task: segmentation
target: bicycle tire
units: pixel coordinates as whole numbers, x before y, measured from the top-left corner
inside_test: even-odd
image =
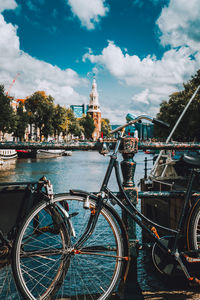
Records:
[[[20,255],[15,252],[15,275],[20,283],[19,287],[23,294],[28,299],[44,299],[49,295],[53,295],[53,299],[69,298],[70,299],[83,299],[83,295],[92,299],[99,300],[107,299],[113,291],[117,288],[121,278],[122,271],[126,262],[124,255],[124,244],[118,223],[115,219],[110,208],[108,207],[103,207],[98,220],[97,225],[93,233],[84,245],[76,251],[74,251],[73,246],[76,242],[83,234],[88,223],[89,218],[91,214],[91,210],[96,206],[96,199],[90,199],[90,209],[84,209],[83,206],[84,197],[65,194],[57,194],[54,200],[55,205],[58,201],[63,204],[66,200],[67,204],[68,202],[70,219],[76,232],[76,238],[71,235],[70,244],[71,253],[69,263],[65,267],[64,277],[62,273],[60,275],[61,281],[59,286],[56,281],[53,284],[60,287],[55,289],[51,287],[50,293],[45,292],[45,298],[41,292],[39,296],[30,295],[30,291],[25,282],[24,286],[20,263]],[[22,235],[27,222],[26,220],[20,231]],[[20,252],[20,246],[18,245],[14,249]],[[17,236],[19,241],[20,232]]]
[[[200,198],[198,198],[192,207],[189,213],[189,216],[187,220],[186,232],[186,236],[187,246],[188,250],[196,250],[200,249]]]
[[[12,253],[12,267],[15,281],[18,288],[22,295],[26,299],[49,299],[54,294],[61,284],[69,265],[69,261],[63,253],[69,245],[70,239],[69,231],[61,214],[57,211],[56,207],[45,202],[41,202],[34,207],[24,220],[17,234]]]

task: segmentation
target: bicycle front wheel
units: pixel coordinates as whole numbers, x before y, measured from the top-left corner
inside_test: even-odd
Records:
[[[38,284],[37,292],[29,287],[30,282],[40,282],[41,278],[30,271],[30,265],[28,268],[24,266],[23,250],[23,240],[29,224],[31,223],[31,217],[29,217],[29,221],[25,222],[24,229],[21,230],[19,246],[15,248],[20,254],[16,253],[17,270],[16,275],[21,283],[20,286],[23,291],[23,295],[30,299],[45,299],[46,295],[50,294],[52,299],[91,299],[100,300],[107,299],[112,292],[116,289],[120,280],[123,266],[127,258],[124,257],[123,240],[121,236],[120,229],[111,212],[108,207],[104,207],[101,211],[97,224],[93,233],[82,246],[76,249],[75,245],[87,228],[90,217],[94,210],[96,203],[95,199],[90,200],[90,209],[83,208],[84,197],[72,196],[68,194],[58,194],[54,200],[54,205],[60,203],[65,207],[69,207],[69,219],[73,226],[74,231],[76,235],[73,235],[71,230],[70,242],[69,246],[67,235],[62,242],[63,256],[58,259],[60,264],[62,263],[65,271],[59,275],[59,280],[55,277],[51,277],[52,285],[55,285],[55,289],[51,288],[51,293],[44,292],[43,286],[39,292],[40,283]],[[42,265],[44,269],[42,274],[49,274],[52,266],[47,263]],[[38,263],[37,273],[40,267]],[[64,242],[67,245],[64,249]]]

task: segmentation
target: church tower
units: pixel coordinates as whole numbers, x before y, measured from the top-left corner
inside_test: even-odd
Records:
[[[87,113],[93,118],[95,127],[94,131],[92,135],[93,140],[95,141],[100,137],[101,129],[101,112],[98,97],[97,86],[95,78],[93,80],[92,86],[92,90],[90,94],[90,99],[89,108]]]

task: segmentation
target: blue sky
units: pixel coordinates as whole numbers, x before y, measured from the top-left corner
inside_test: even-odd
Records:
[[[200,67],[200,9],[199,0],[73,0],[0,0],[0,81],[8,90],[14,78],[19,74],[9,93],[16,98],[23,98],[38,90],[43,90],[54,97],[55,102],[67,107],[72,104],[88,104],[92,78],[92,73],[96,74],[102,116],[110,119],[111,123],[123,123],[128,112],[135,114],[149,114],[155,116],[162,100],[167,100],[170,94],[183,88],[182,84],[190,79]]]

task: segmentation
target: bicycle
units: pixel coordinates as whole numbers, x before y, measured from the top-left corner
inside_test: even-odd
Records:
[[[14,273],[18,288],[25,299],[60,299],[64,297],[71,299],[83,299],[83,295],[88,299],[102,300],[110,297],[112,293],[118,290],[120,285],[126,280],[130,259],[127,231],[119,215],[110,203],[116,204],[132,218],[144,231],[148,232],[155,243],[152,251],[153,261],[158,270],[164,274],[171,275],[175,269],[179,268],[190,282],[199,285],[200,281],[197,277],[192,277],[187,267],[191,262],[199,263],[200,236],[198,227],[200,222],[200,197],[193,204],[192,195],[192,188],[194,179],[199,172],[195,168],[200,169],[200,160],[187,157],[186,160],[192,169],[184,199],[182,211],[176,229],[168,228],[155,223],[143,215],[132,203],[126,193],[121,182],[117,154],[124,135],[124,128],[144,119],[160,125],[167,125],[158,120],[142,115],[112,131],[111,134],[118,133],[117,141],[109,162],[105,176],[99,192],[94,193],[77,190],[70,190],[70,192],[56,195],[49,200],[40,202],[26,218],[18,232],[14,248]],[[37,219],[37,227],[39,237],[41,228],[45,228],[43,222],[49,226],[49,221],[46,217],[52,209],[58,216],[56,223],[58,228],[63,227],[63,241],[61,249],[53,246],[48,251],[48,238],[42,240],[42,244],[35,242],[30,233],[34,231],[34,220]],[[47,290],[45,284],[46,276],[51,274],[53,266],[59,265],[63,270],[55,279]],[[120,196],[109,189],[108,184],[113,168],[119,188]],[[160,238],[155,228],[165,230],[169,234]],[[165,268],[166,264],[162,264],[163,256],[168,265],[172,265],[171,270],[166,272]],[[103,148],[100,154],[104,154],[108,151]],[[40,269],[42,269],[45,278],[41,275]],[[39,214],[43,218],[37,218]],[[125,205],[124,200],[129,205]]]

